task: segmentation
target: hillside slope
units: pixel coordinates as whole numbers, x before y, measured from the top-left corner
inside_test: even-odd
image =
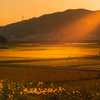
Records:
[[[3,27],[0,27],[0,34],[4,35],[5,36],[9,39],[10,39],[14,38],[13,39],[17,38],[24,39],[46,39],[44,38],[53,39],[51,38],[56,39],[60,39],[60,37],[66,37],[66,35],[70,37],[70,32],[65,34],[61,33],[62,28],[67,26],[71,24],[72,24],[80,19],[85,17],[86,16],[90,14],[95,13],[95,11],[93,11],[82,9],[77,9],[73,10],[69,9],[70,10],[67,10],[63,12],[58,12],[51,14],[46,14],[37,18],[33,18],[28,20],[26,20],[19,22],[10,24]],[[100,34],[100,25],[99,23],[98,27],[95,28],[91,33],[91,34],[95,34],[99,36]],[[73,30],[73,34],[71,34],[71,35],[75,34],[73,27],[71,30]]]

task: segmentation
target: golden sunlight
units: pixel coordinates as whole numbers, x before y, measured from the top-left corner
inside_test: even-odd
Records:
[[[75,36],[73,36],[77,39],[81,39],[84,38],[84,37],[95,29],[100,23],[100,12],[96,11],[98,12],[95,12],[86,16],[79,20],[64,28],[59,32],[61,33],[65,33],[74,35],[72,34],[75,33]]]

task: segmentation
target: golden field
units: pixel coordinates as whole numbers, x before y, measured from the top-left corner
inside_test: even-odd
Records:
[[[0,49],[0,98],[9,100],[13,99],[24,100],[35,100],[33,99],[40,100],[64,100],[69,99],[73,100],[74,99],[78,100],[83,99],[81,100],[88,99],[93,99],[97,98],[97,100],[100,99],[100,71],[99,73],[100,67],[100,59],[99,54],[100,46],[98,45],[91,45],[87,46],[88,45],[84,46],[59,46],[61,47],[53,46],[12,46],[8,48],[10,49]]]

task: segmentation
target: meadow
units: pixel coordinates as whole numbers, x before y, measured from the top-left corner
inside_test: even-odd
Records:
[[[0,49],[0,98],[6,100],[81,100],[79,99],[84,100],[88,99],[95,100],[99,100],[100,98],[100,58],[99,54],[100,50],[100,45],[92,45],[88,44],[84,45],[72,45],[68,44],[63,46],[59,45],[60,46],[54,45],[15,45],[9,46],[9,49]]]

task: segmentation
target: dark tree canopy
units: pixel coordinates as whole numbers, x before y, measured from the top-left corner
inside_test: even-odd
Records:
[[[1,44],[1,40],[2,36],[0,34],[0,46]]]
[[[0,35],[0,46],[2,44],[4,48],[5,43],[6,45],[7,39],[5,37]]]

